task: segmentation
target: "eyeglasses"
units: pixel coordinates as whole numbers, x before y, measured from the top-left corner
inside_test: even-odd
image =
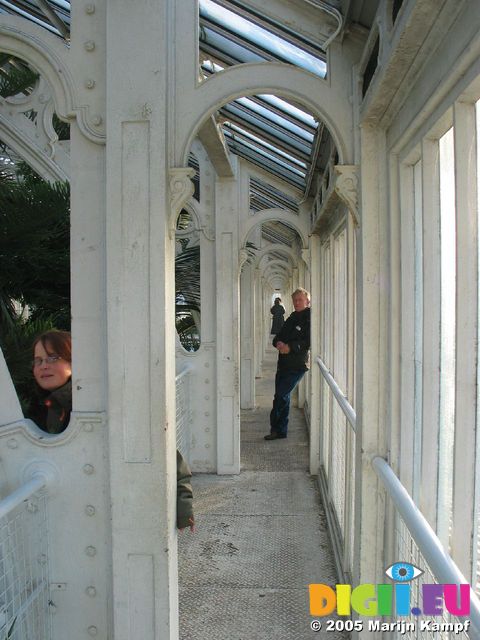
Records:
[[[32,367],[37,367],[41,366],[44,362],[48,364],[53,364],[57,362],[62,359],[62,357],[58,355],[48,355],[47,357],[43,358],[39,357],[35,357],[32,361]]]

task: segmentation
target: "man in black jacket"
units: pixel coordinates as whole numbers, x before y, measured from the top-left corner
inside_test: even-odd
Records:
[[[263,438],[267,440],[283,439],[287,437],[288,419],[291,393],[308,369],[309,361],[310,335],[310,293],[304,289],[298,288],[292,295],[292,300],[295,311],[287,319],[278,335],[273,340],[273,345],[279,352],[275,385],[275,393],[272,410],[270,414],[270,420],[271,432]]]

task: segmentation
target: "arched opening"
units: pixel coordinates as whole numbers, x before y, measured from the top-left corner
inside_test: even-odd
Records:
[[[1,346],[24,416],[32,419],[41,429],[50,433],[61,433],[68,425],[71,408],[71,369],[52,387],[46,379],[59,364],[42,364],[43,372],[32,367],[32,345],[36,337],[52,329],[71,332],[70,285],[70,191],[68,181],[58,179],[65,175],[61,163],[69,143],[69,125],[61,121],[54,112],[52,95],[47,81],[24,60],[3,52],[0,56],[0,91],[3,115],[0,137],[1,162],[0,175],[1,229],[2,239],[1,266],[2,274],[0,328]],[[48,358],[58,357],[57,350],[49,343]],[[68,348],[63,355],[70,359],[70,339],[66,337]],[[52,162],[53,150],[58,151],[58,164]],[[59,410],[58,421],[54,415],[54,408]]]
[[[193,216],[187,209],[183,209],[178,216],[176,226],[175,281],[175,320],[177,333],[182,347],[189,353],[195,352],[200,348],[201,340],[201,296],[200,273],[200,244],[199,233],[195,226]]]
[[[270,342],[270,311],[273,294],[277,291],[284,293],[288,314],[292,311],[290,295],[299,286],[310,289],[310,276],[304,256],[313,219],[311,205],[320,187],[329,181],[340,154],[329,127],[298,100],[272,93],[261,93],[252,95],[240,95],[220,105],[206,121],[203,117],[196,128],[195,151],[202,172],[202,154],[207,159],[210,184],[203,186],[198,214],[200,227],[212,232],[216,242],[210,249],[212,271],[209,286],[215,288],[218,304],[215,319],[215,359],[208,365],[217,367],[217,399],[216,414],[217,450],[210,463],[221,473],[223,459],[229,458],[228,473],[240,471],[240,429],[238,414],[240,408],[251,409],[255,408],[255,378],[259,375],[263,356]],[[211,397],[205,388],[204,380],[197,383],[199,398]],[[209,444],[202,433],[195,442]],[[193,143],[186,156],[192,158]],[[236,253],[241,257],[237,264]]]

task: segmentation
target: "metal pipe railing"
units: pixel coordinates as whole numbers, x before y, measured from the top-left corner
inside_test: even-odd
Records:
[[[180,382],[180,380],[184,377],[191,371],[191,367],[190,366],[186,366],[180,373],[176,375],[176,382]]]
[[[435,579],[441,584],[464,584],[468,582],[443,546],[433,530],[387,462],[379,456],[375,456],[372,461],[372,465],[377,475],[381,481],[408,529],[412,537],[426,561]],[[470,612],[471,630],[469,634],[471,638],[480,638],[480,601],[470,586]]]
[[[356,429],[356,412],[350,404],[346,396],[342,391],[329,371],[327,367],[320,357],[316,357],[316,361],[324,378],[331,389],[354,432]]]
[[[190,429],[191,416],[190,395],[189,374],[191,373],[192,367],[188,365],[176,376],[176,442],[177,448],[188,461],[189,455]]]
[[[27,500],[35,493],[46,486],[47,482],[47,477],[44,475],[39,473],[34,475],[29,481],[6,497],[0,501],[0,519],[7,515],[23,502]]]

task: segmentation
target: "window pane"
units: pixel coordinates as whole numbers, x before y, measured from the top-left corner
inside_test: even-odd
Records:
[[[452,127],[439,141],[440,173],[440,218],[441,240],[441,350],[440,403],[438,493],[438,534],[444,546],[448,549],[449,545],[452,508],[455,401],[455,320],[456,278],[455,177],[454,154],[454,133]]]

